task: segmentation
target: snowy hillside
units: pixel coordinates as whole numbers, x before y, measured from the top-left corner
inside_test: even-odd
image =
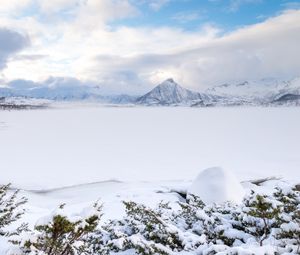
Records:
[[[80,83],[76,79],[68,78],[63,78],[57,77],[55,78],[51,77],[45,81],[41,83],[37,83],[30,81],[19,80],[15,80],[11,82],[5,86],[0,87],[0,96],[5,97],[19,97],[38,98],[56,100],[81,100],[92,97],[101,99],[100,98],[99,88]]]
[[[36,109],[40,109],[47,108],[52,102],[52,101],[44,99],[31,98],[17,97],[0,97],[0,110],[23,110]]]
[[[291,104],[297,105],[300,104],[300,79],[296,78],[291,80],[283,80],[271,78],[266,79],[256,80],[243,81],[227,83],[210,88],[206,90],[207,93],[220,96],[221,97],[228,102],[238,102],[241,104],[270,105],[275,104],[282,104],[286,105]],[[218,103],[222,103],[221,99]]]
[[[262,80],[241,81],[235,82],[222,84],[208,89],[206,91],[211,93],[226,97],[238,97],[243,98],[249,100],[263,99],[267,98],[271,98],[278,94],[281,89],[285,88],[289,83],[285,81],[281,81],[274,79],[264,79]]]

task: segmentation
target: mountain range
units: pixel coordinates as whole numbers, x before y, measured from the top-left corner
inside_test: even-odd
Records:
[[[212,87],[201,92],[192,91],[181,86],[171,78],[166,80],[144,95],[140,96],[121,95],[103,96],[100,86],[92,86],[78,82],[78,80],[70,78],[50,78],[42,84],[35,83],[30,81],[25,82],[16,80],[5,86],[0,87],[0,97],[2,100],[14,98],[43,99],[58,101],[80,101],[84,100],[93,101],[109,104],[122,105],[127,104],[134,105],[157,106],[191,106],[195,107],[218,106],[258,105],[293,105],[300,106],[300,78],[296,78],[291,80],[268,79],[254,80],[226,83]]]

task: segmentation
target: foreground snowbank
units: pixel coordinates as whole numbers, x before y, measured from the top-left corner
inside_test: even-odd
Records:
[[[53,208],[66,201],[67,205],[61,214],[73,221],[90,216],[90,210],[81,212],[83,207],[90,206],[100,197],[104,205],[104,216],[101,220],[101,226],[97,235],[103,241],[99,242],[102,254],[125,254],[130,255],[141,254],[137,251],[147,250],[149,254],[237,254],[241,255],[256,254],[295,254],[297,246],[295,237],[288,235],[284,237],[279,235],[283,229],[287,233],[292,230],[296,233],[300,228],[292,213],[299,209],[299,192],[293,190],[295,186],[289,182],[273,180],[257,185],[248,182],[243,184],[246,193],[245,198],[241,204],[223,203],[212,205],[206,205],[200,200],[192,195],[188,201],[174,191],[178,190],[185,191],[192,183],[176,182],[122,183],[113,182],[101,183],[42,192],[21,192],[30,199],[23,220],[30,222],[29,226],[32,230],[36,222],[40,224],[49,224],[53,215],[58,215],[58,210],[53,214]],[[6,254],[9,244],[1,240],[0,245],[0,254]],[[45,234],[39,230],[35,230],[31,235],[33,241]],[[265,209],[269,211],[266,215],[258,213]],[[264,235],[264,224],[267,224],[267,231]],[[263,201],[264,207],[258,206]],[[121,201],[127,201],[124,205]],[[266,221],[261,217],[267,217]],[[38,220],[41,216],[43,220]]]

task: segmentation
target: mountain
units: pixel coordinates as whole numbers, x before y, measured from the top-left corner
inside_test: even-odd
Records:
[[[190,105],[197,104],[202,105],[213,99],[209,95],[201,94],[202,93],[192,91],[184,88],[179,85],[172,79],[167,79],[162,83],[157,86],[146,94],[137,99],[137,104],[148,105],[166,105],[164,106],[173,105]]]
[[[38,83],[30,81],[24,80],[15,80],[3,86],[0,86],[0,97],[7,98],[14,98],[14,100],[17,98],[37,99],[42,99],[58,101],[91,101],[100,102],[106,104],[117,104],[121,105],[126,104],[134,104],[137,99],[137,96],[123,95],[103,95],[101,87],[97,86],[98,85],[93,86],[90,84],[84,83],[78,80],[73,78],[57,77],[51,77],[43,82]]]
[[[288,82],[287,81],[287,86],[280,90],[280,92],[276,95],[271,103],[274,105],[278,105],[295,106],[300,106],[300,78],[296,78],[292,80]]]
[[[226,83],[207,89],[206,92],[209,93],[225,97],[233,97],[242,98],[247,101],[265,100],[265,99],[274,97],[278,94],[281,89],[288,85],[287,81],[272,79],[263,79],[261,80],[253,80],[239,81],[230,83]]]
[[[39,83],[23,80],[15,80],[9,83],[4,87],[0,87],[0,96],[7,97],[23,97],[44,99],[57,100],[81,100],[86,99],[91,97],[101,99],[100,90],[97,86],[89,86],[80,82],[76,79],[72,78],[56,77],[51,77],[43,82]]]
[[[142,96],[118,95],[103,95],[100,86],[82,82],[74,78],[56,77],[51,77],[45,81],[38,83],[32,81],[20,80],[15,80],[7,84],[0,86],[0,98],[13,98],[19,102],[21,98],[28,99],[38,99],[58,101],[91,101],[105,104],[120,105],[173,106],[191,106],[196,107],[219,106],[240,106],[244,105],[265,106],[279,106],[283,105],[292,106],[300,106],[300,78],[290,79],[292,80],[272,79],[250,80],[224,83],[208,89],[202,92],[196,92],[183,88],[172,79],[167,79],[149,92]]]
[[[131,104],[131,105],[136,103],[138,97],[136,96],[134,96],[123,94],[119,95],[115,95],[107,96],[104,97],[104,101],[110,104],[122,105]]]
[[[285,104],[292,105],[300,105],[300,78],[296,78],[291,80],[286,80],[270,78],[266,78],[268,79],[242,81],[222,84],[208,89],[204,92],[217,96],[224,98],[217,103],[219,104],[225,100],[227,104],[236,102],[236,104],[249,105],[281,105]]]

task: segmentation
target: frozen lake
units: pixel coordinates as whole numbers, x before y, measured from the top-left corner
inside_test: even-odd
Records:
[[[12,182],[14,186],[33,189],[48,188],[113,179],[128,181],[187,180],[193,179],[201,169],[216,166],[221,166],[234,171],[241,180],[252,179],[273,175],[279,175],[292,180],[300,181],[300,108],[152,108],[134,107],[130,108],[112,107],[87,107],[83,106],[30,111],[0,111],[0,183]]]

